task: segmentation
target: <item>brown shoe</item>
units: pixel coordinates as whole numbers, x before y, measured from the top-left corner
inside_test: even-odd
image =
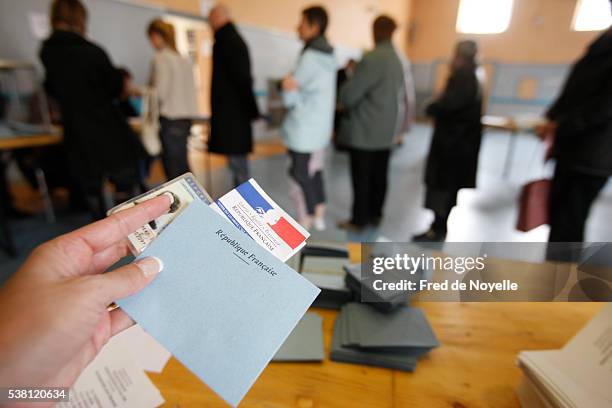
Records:
[[[348,232],[359,233],[363,232],[365,230],[365,226],[356,225],[351,222],[347,220],[348,221],[342,221],[337,224],[338,228],[348,231]]]

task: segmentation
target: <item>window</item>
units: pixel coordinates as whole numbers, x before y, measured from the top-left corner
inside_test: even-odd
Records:
[[[574,31],[595,31],[607,29],[612,23],[612,18],[609,0],[578,0],[574,16],[573,27]]]
[[[456,29],[461,33],[480,34],[493,34],[505,32],[509,25],[512,13],[513,0],[460,0]]]

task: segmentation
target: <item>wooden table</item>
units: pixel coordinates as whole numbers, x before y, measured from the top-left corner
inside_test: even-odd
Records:
[[[24,135],[8,137],[0,137],[0,150],[13,150],[25,148],[30,148],[46,146],[58,144],[63,140],[61,133],[51,133],[47,134],[27,135]]]
[[[484,128],[509,132],[510,137],[504,163],[502,177],[507,180],[512,167],[512,162],[516,145],[517,137],[521,132],[534,133],[536,127],[544,121],[542,120],[531,121],[527,124],[524,124],[512,117],[488,115],[482,117],[481,122]]]
[[[413,374],[389,369],[333,362],[328,359],[321,363],[270,363],[242,402],[241,407],[448,407],[519,407],[514,391],[520,377],[520,372],[515,363],[519,351],[529,349],[555,349],[564,345],[603,305],[592,303],[416,303],[412,305],[424,309],[441,343],[440,347],[421,360]],[[176,360],[172,357],[162,374],[148,374],[166,400],[164,407],[186,408],[226,406],[223,401]],[[325,348],[328,357],[336,311],[312,308],[312,311],[322,316]],[[359,260],[358,245],[351,244],[351,256],[354,261]]]

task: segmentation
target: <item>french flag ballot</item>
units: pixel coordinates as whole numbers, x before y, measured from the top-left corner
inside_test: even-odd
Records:
[[[283,262],[287,261],[304,246],[310,234],[271,199],[254,180],[250,179],[214,202],[209,206],[214,210],[226,218],[260,245],[266,249]]]

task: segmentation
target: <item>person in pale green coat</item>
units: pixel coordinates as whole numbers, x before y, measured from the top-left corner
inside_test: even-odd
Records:
[[[339,227],[354,231],[360,231],[368,225],[378,225],[382,218],[382,212],[387,186],[387,177],[390,152],[397,138],[399,104],[400,98],[406,93],[403,67],[396,51],[391,42],[392,35],[396,28],[395,22],[389,16],[380,16],[374,21],[373,30],[375,48],[364,55],[363,59],[359,62],[351,79],[342,86],[339,92],[339,103],[342,110],[342,115],[337,142],[348,150],[350,155],[353,196],[352,216],[350,220],[339,223]]]
[[[335,103],[336,75],[336,64],[332,48],[324,36],[328,20],[326,11],[321,7],[316,6],[304,9],[298,32],[305,44],[294,71],[283,80],[283,102],[288,111],[281,128],[283,139],[288,149],[291,162],[290,169],[290,195],[296,207],[298,220],[305,228],[309,229],[314,226],[317,230],[325,229],[324,215],[325,211],[325,197],[322,172],[324,160],[324,151],[331,141]]]

